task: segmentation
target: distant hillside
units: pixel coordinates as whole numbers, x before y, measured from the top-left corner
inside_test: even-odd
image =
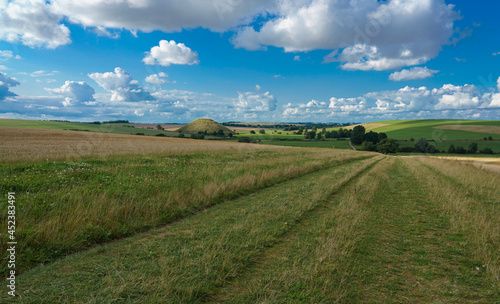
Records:
[[[413,138],[417,139],[422,137],[427,139],[444,140],[479,140],[491,136],[495,139],[499,139],[500,129],[500,120],[460,120],[448,119],[439,120],[407,120],[381,121],[362,124],[367,130],[372,130],[376,132],[385,132],[390,138],[401,139],[406,139]]]
[[[226,135],[233,132],[231,130],[217,122],[211,119],[198,119],[189,123],[176,131],[180,133],[193,134],[197,134],[201,132],[207,134],[220,133],[221,131]]]

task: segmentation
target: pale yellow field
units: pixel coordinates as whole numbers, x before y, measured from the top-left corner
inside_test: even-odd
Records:
[[[482,133],[499,134],[500,136],[500,126],[496,126],[476,125],[445,125],[436,127],[433,128],[440,129],[451,130],[464,131]]]
[[[80,157],[134,154],[141,155],[161,153],[170,154],[181,154],[185,153],[248,150],[277,149],[284,149],[288,147],[268,146],[219,141],[197,140],[162,137],[143,136],[88,132],[8,127],[0,127],[0,161],[59,159],[76,158]]]
[[[470,164],[476,167],[488,170],[500,174],[500,158],[487,158],[465,157],[453,157],[448,156],[444,157],[432,157],[435,158],[451,160],[455,160],[463,163]]]
[[[368,131],[379,128],[387,126],[391,125],[390,124],[378,123],[364,123],[366,124],[361,124],[344,127],[347,129],[352,129],[357,126],[360,125],[364,127],[366,131]]]

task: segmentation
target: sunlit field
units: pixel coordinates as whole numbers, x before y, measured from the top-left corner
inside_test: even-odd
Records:
[[[398,303],[409,301],[415,303],[497,303],[500,299],[500,243],[499,174],[455,161],[425,157],[411,158],[342,149],[280,147],[230,142],[14,128],[2,128],[2,140],[11,140],[11,147],[2,146],[0,189],[16,192],[17,228],[17,292],[22,303],[105,303],[118,302],[151,303]],[[6,252],[7,235],[2,234],[1,252]],[[2,260],[2,274],[7,275],[6,256]],[[2,222],[6,221],[6,206],[2,204]],[[87,148],[78,154],[78,143]],[[0,300],[8,299],[7,293],[1,293]]]

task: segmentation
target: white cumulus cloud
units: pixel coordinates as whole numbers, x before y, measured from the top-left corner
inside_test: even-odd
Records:
[[[198,54],[182,43],[177,43],[174,41],[161,40],[159,43],[159,46],[155,46],[151,48],[150,52],[146,52],[146,56],[143,60],[144,63],[148,65],[154,65],[169,66],[173,64],[184,65],[191,65],[199,63]]]
[[[314,0],[292,1],[279,1],[278,11],[272,19],[267,21],[257,30],[251,26],[241,27],[233,40],[236,47],[252,50],[260,50],[270,46],[282,48],[287,52],[306,51],[322,49],[335,51],[332,56],[325,58],[325,62],[339,61],[346,70],[386,70],[421,64],[437,56],[443,45],[451,43],[451,37],[455,34],[454,23],[459,17],[453,6],[446,4],[444,0],[390,0],[386,1],[364,0]]]
[[[163,84],[168,83],[168,79],[164,79],[168,77],[167,73],[161,72],[157,74],[148,75],[150,76],[146,77],[145,81],[149,83],[159,85]]]
[[[153,98],[150,93],[140,86],[138,84],[137,80],[134,80],[130,74],[117,66],[113,72],[99,73],[94,73],[87,75],[106,90],[112,93],[110,101],[124,101],[133,102],[145,100],[152,100]]]
[[[66,81],[65,84],[58,88],[51,89],[45,88],[50,93],[61,95],[66,98],[62,102],[64,106],[73,106],[77,104],[83,104],[81,103],[91,102],[95,101],[94,97],[95,91],[91,86],[84,82]]]
[[[440,71],[428,69],[427,67],[412,67],[414,68],[400,70],[402,71],[392,73],[389,77],[390,80],[395,81],[400,81],[413,80],[429,78],[434,76],[434,74],[439,72]]]
[[[100,27],[116,29],[126,29],[132,31],[139,31],[150,32],[156,30],[167,32],[177,32],[182,29],[203,28],[208,28],[213,31],[222,32],[233,27],[251,22],[255,17],[275,7],[275,1],[261,0],[246,1],[238,0],[191,0],[175,1],[153,0],[99,0],[85,1],[63,0],[52,0],[52,6],[57,13],[67,16],[70,21],[88,27]]]
[[[15,43],[20,42],[25,45],[32,47],[45,47],[53,49],[71,42],[69,29],[65,25],[60,23],[63,16],[54,12],[53,8],[48,1],[40,0],[16,0],[12,1],[4,1],[0,2],[0,39],[8,42]]]
[[[234,107],[240,111],[247,112],[267,112],[276,110],[276,106],[277,100],[270,92],[266,92],[262,94],[255,93],[249,92],[244,93],[238,93],[238,99],[234,102]]]

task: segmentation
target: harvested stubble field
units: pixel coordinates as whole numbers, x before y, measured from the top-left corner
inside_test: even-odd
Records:
[[[43,129],[8,127],[0,127],[0,161],[4,162],[15,161],[29,161],[63,159],[74,159],[82,157],[102,157],[110,155],[143,155],[166,154],[178,154],[199,152],[242,151],[260,150],[267,149],[262,147],[231,142],[211,141],[203,141],[174,138],[102,133]]]
[[[333,149],[269,148],[250,145],[240,148],[188,152],[189,146],[180,153],[157,150],[153,153],[139,153],[88,157],[42,161],[5,161],[2,165],[2,192],[16,190],[19,216],[18,236],[21,249],[18,258],[24,273],[18,277],[17,290],[19,303],[407,303],[498,303],[500,299],[500,231],[499,175],[457,162],[442,159],[390,157],[377,154]],[[6,292],[2,292],[0,301],[7,300]]]

